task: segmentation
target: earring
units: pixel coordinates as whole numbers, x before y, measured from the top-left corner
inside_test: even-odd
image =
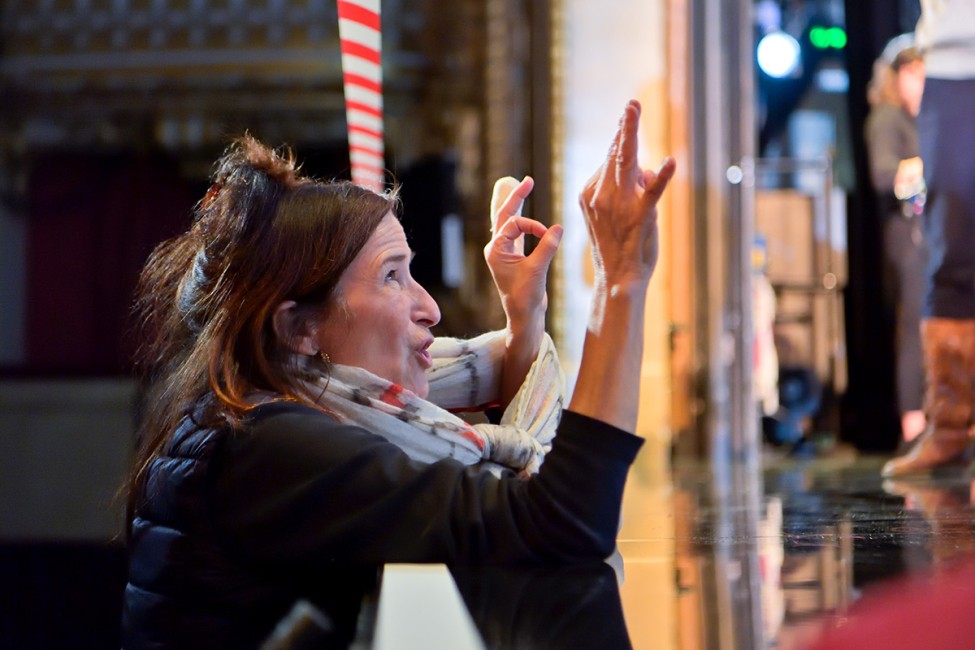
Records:
[[[327,366],[331,365],[331,361],[329,355],[323,350],[318,351],[318,355],[324,363]]]

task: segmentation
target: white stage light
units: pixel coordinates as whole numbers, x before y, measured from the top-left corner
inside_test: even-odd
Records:
[[[758,43],[757,52],[758,64],[762,71],[772,77],[779,78],[787,77],[794,73],[799,66],[801,57],[800,45],[795,38],[784,32],[778,31],[766,35]]]

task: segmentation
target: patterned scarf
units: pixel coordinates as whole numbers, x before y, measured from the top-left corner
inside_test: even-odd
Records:
[[[520,388],[497,424],[470,424],[453,413],[480,410],[499,402],[505,332],[491,332],[470,340],[438,338],[429,349],[434,364],[427,372],[430,388],[427,400],[398,385],[357,367],[332,364],[328,373],[306,361],[307,379],[304,388],[307,397],[330,411],[345,423],[359,425],[397,445],[413,459],[427,463],[446,458],[454,458],[467,465],[478,464],[498,475],[506,467],[526,478],[537,472],[554,438],[562,410],[564,381],[554,344],[547,333],[543,338],[539,353]]]

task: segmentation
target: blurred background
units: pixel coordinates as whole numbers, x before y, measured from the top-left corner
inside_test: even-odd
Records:
[[[869,179],[862,135],[872,63],[892,36],[914,29],[919,0],[616,0],[608,5],[577,0],[382,0],[383,94],[387,180],[402,183],[406,232],[419,252],[414,273],[439,301],[444,317],[438,334],[465,336],[504,324],[480,251],[489,236],[488,201],[497,176],[533,174],[537,187],[525,210],[545,223],[564,223],[567,231],[551,282],[549,319],[571,382],[581,348],[591,287],[586,237],[575,202],[580,188],[603,157],[619,113],[631,96],[643,102],[642,164],[656,167],[664,155],[675,155],[681,167],[662,208],[662,257],[649,300],[640,425],[662,475],[674,459],[811,439],[819,451],[845,446],[862,453],[892,451],[899,429],[893,394],[893,307],[882,286],[881,221]],[[268,143],[291,146],[309,174],[326,178],[350,177],[336,0],[3,0],[0,16],[0,641],[4,647],[118,647],[118,607],[125,578],[121,504],[115,498],[135,442],[138,390],[129,373],[131,293],[140,268],[154,245],[186,228],[194,205],[209,185],[210,166],[233,136],[249,132]],[[763,372],[753,355],[758,322],[751,283],[757,272],[772,286],[775,366]],[[790,433],[771,441],[760,438],[763,391],[795,410]]]

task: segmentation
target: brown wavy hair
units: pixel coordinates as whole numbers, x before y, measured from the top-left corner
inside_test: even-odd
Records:
[[[269,391],[282,399],[302,401],[296,382],[298,374],[286,342],[278,340],[271,321],[277,304],[294,299],[300,319],[322,318],[343,271],[349,266],[383,218],[400,210],[396,190],[381,195],[347,181],[320,181],[301,175],[290,150],[275,151],[247,135],[235,140],[216,164],[209,191],[197,205],[190,230],[156,247],[140,274],[135,303],[137,346],[134,363],[147,389],[140,428],[140,441],[126,488],[129,525],[150,464],[159,457],[181,421],[189,413],[204,426],[238,425],[252,407],[247,397],[256,391]]]
[[[923,59],[919,51],[913,47],[909,47],[902,50],[890,61],[882,56],[877,58],[873,65],[872,76],[867,87],[867,97],[869,105],[875,108],[886,104],[898,108],[902,107],[903,103],[897,88],[897,76],[903,66]]]

